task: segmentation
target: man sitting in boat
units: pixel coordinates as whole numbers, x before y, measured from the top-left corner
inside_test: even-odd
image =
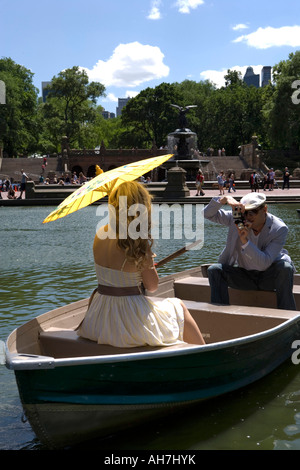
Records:
[[[232,196],[222,196],[218,198],[213,198],[204,210],[204,217],[213,222],[229,227],[226,246],[220,256],[217,264],[211,265],[208,269],[208,276],[211,289],[211,303],[229,305],[228,287],[245,290],[257,290],[276,291],[277,301],[277,308],[282,309],[297,310],[293,293],[293,277],[295,269],[287,251],[283,248],[288,234],[288,228],[281,219],[268,213],[266,203],[266,195],[257,193],[249,193],[238,202]],[[227,211],[222,208],[226,204],[231,206],[232,210]]]
[[[100,344],[109,344],[116,347],[133,347],[145,345],[156,346],[168,346],[184,342],[195,344],[205,344],[200,330],[183,302],[177,298],[169,298],[157,301],[143,295],[142,286],[150,292],[154,292],[158,286],[158,276],[153,260],[151,232],[151,196],[144,186],[136,182],[127,182],[114,189],[109,197],[110,223],[98,230],[94,240],[93,250],[95,266],[98,282],[98,287],[92,298],[83,322],[79,327],[78,335],[88,339],[96,341]],[[130,237],[130,229],[137,222],[141,225],[140,236]],[[145,208],[145,218],[139,221],[137,214]],[[138,210],[132,211],[134,205],[138,206]],[[124,237],[124,228],[126,233]]]

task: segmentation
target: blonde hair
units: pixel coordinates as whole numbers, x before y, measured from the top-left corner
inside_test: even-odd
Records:
[[[117,246],[125,252],[126,259],[134,262],[138,269],[143,269],[149,259],[147,260],[146,256],[149,251],[149,247],[154,243],[151,234],[151,205],[152,197],[144,186],[134,180],[130,182],[124,182],[111,192],[108,202],[114,207],[116,216],[116,234]],[[140,237],[135,239],[129,236],[128,231],[129,226],[132,221],[137,218],[137,214],[129,215],[128,209],[135,204],[139,204],[144,206],[147,212],[148,221],[147,230],[147,237]],[[127,232],[128,236],[125,238],[119,238],[119,232],[120,216],[119,212],[120,206],[120,196],[126,196],[127,200]]]

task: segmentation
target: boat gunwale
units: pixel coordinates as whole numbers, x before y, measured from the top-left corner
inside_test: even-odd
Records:
[[[99,364],[106,364],[125,362],[133,362],[143,360],[148,360],[188,355],[201,354],[212,351],[226,348],[235,347],[258,341],[277,334],[282,331],[289,329],[291,324],[299,322],[300,318],[300,313],[278,325],[263,331],[249,335],[204,345],[184,345],[184,347],[176,349],[163,348],[152,351],[125,353],[106,355],[84,356],[77,356],[70,358],[61,358],[55,359],[54,357],[21,353],[10,353],[8,346],[8,338],[5,344],[6,368],[14,370],[52,369],[58,367],[75,366]],[[17,330],[15,329],[10,336]]]

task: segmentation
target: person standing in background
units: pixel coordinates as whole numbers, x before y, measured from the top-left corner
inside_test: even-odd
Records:
[[[219,195],[224,195],[224,182],[225,184],[224,176],[224,172],[222,171],[221,170],[218,176],[217,175],[217,180],[218,186],[220,193]]]
[[[29,178],[26,173],[25,173],[23,169],[21,171],[22,176],[21,179],[21,186],[20,190],[21,188],[20,197],[19,195],[18,199],[22,199],[22,195],[23,193],[26,189],[26,183]]]
[[[232,192],[231,191],[232,189],[235,193],[236,191],[235,186],[234,173],[231,173],[229,179],[229,186],[228,193]]]
[[[273,168],[272,167],[269,173],[269,179],[270,177],[269,186],[269,191],[272,191],[274,188],[275,173]]]
[[[285,188],[286,185],[288,190],[290,186],[289,187],[289,183],[290,173],[288,167],[285,167],[283,175],[283,183],[282,190],[286,189]]]
[[[201,169],[199,169],[196,178],[196,190],[197,188],[196,196],[199,196],[199,193],[202,196],[206,195],[205,194],[203,191],[202,187],[204,183],[204,177],[203,173]]]

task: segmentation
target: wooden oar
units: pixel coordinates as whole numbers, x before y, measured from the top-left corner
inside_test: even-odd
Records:
[[[170,261],[181,255],[190,250],[199,243],[202,241],[200,240],[196,240],[196,241],[189,245],[178,250],[159,261],[155,263],[155,267],[157,268],[160,267]]]

